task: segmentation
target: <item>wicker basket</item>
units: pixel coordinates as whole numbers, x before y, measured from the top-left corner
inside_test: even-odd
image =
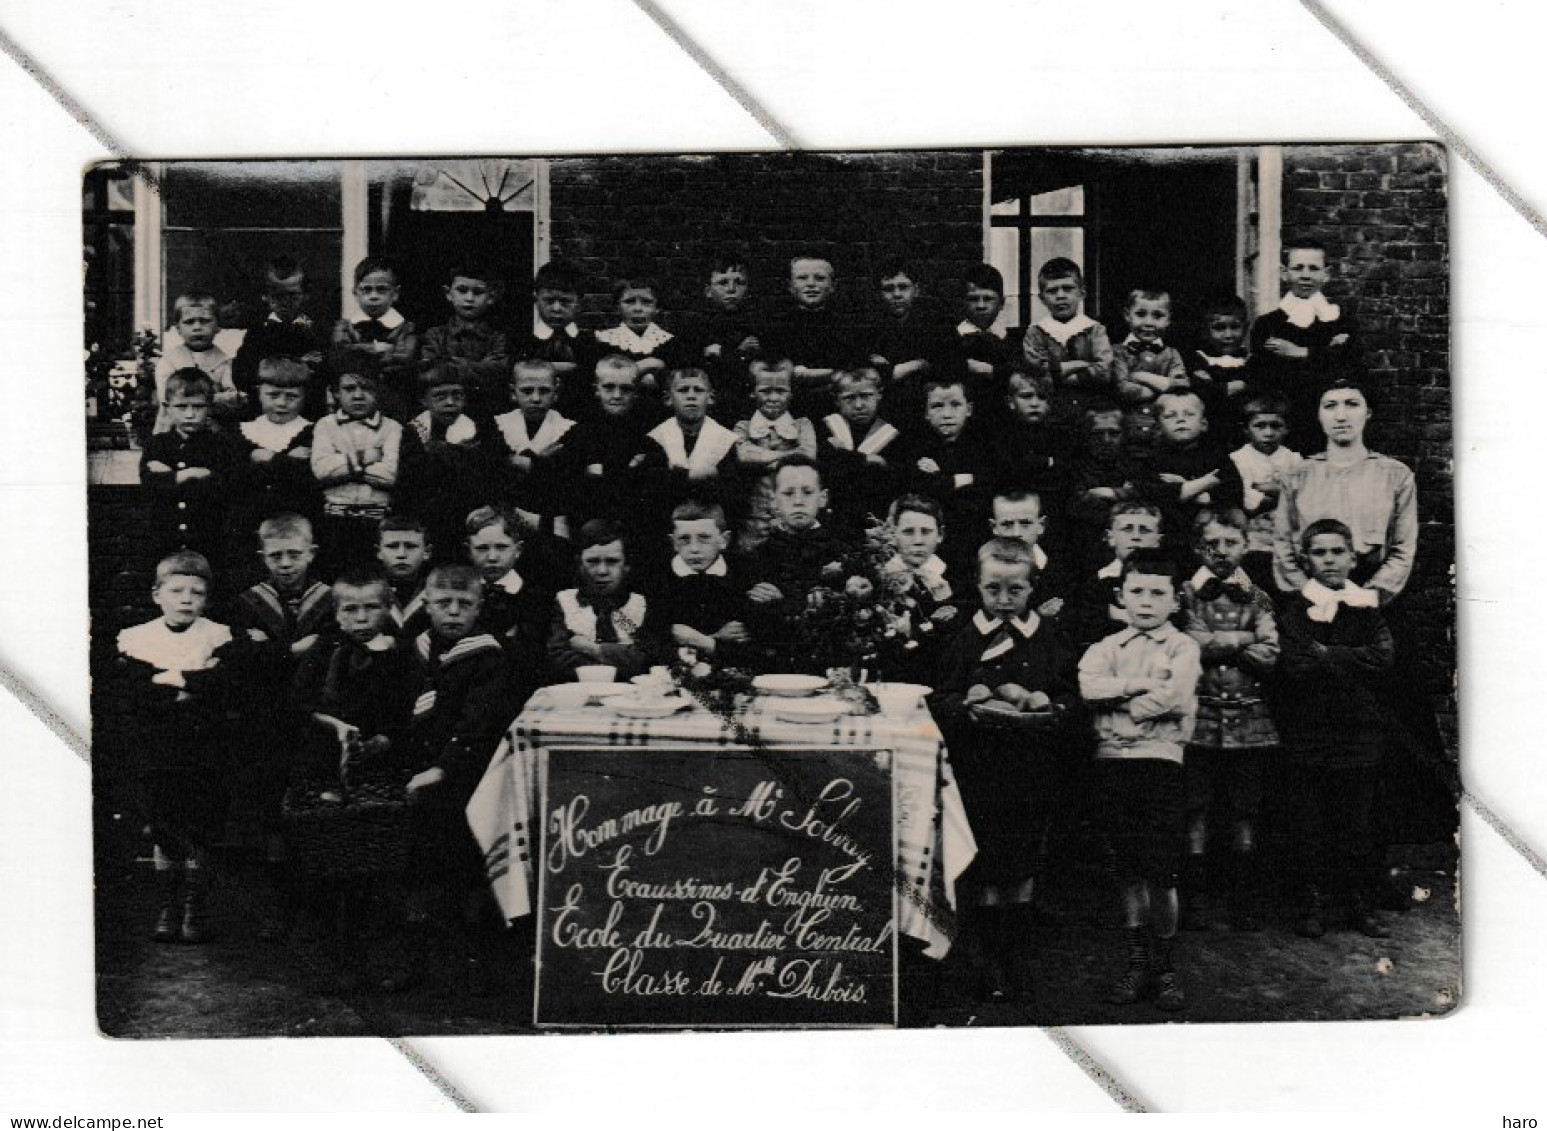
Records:
[[[396,872],[406,868],[410,854],[410,821],[406,796],[406,779],[374,777],[351,786],[344,801],[324,799],[322,793],[331,789],[337,794],[339,788],[322,782],[293,786],[283,802],[283,823],[289,859],[299,874],[312,878],[338,878]]]

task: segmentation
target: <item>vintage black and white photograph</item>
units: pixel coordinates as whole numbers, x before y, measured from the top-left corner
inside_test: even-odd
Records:
[[[1435,143],[1377,143],[98,164],[82,193],[98,1026],[113,1038],[442,1035],[641,1029],[874,1028],[1388,1019],[1444,1015],[1461,1000],[1447,152]]]

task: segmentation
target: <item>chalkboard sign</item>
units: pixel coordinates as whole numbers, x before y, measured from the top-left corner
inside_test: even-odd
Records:
[[[539,871],[536,1025],[549,1027],[625,1027],[884,1026],[896,1024],[896,905],[893,779],[890,752],[846,748],[708,749],[701,747],[555,747],[542,750],[539,767],[542,825]]]

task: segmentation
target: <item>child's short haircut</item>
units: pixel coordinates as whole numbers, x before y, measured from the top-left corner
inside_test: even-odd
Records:
[[[577,553],[595,546],[607,545],[613,542],[619,542],[623,544],[626,558],[628,553],[627,539],[623,527],[609,519],[599,518],[589,520],[581,526],[576,543]]]
[[[867,382],[879,388],[881,379],[879,373],[874,367],[867,365],[857,365],[840,369],[835,372],[833,379],[840,389],[845,382]]]
[[[1044,398],[1051,399],[1054,391],[1054,385],[1051,375],[1046,372],[1034,371],[1025,357],[1019,357],[1010,363],[1005,391],[1011,392],[1015,383],[1019,382],[1030,386],[1041,394]]]
[[[415,515],[400,513],[387,514],[380,520],[377,527],[378,539],[383,535],[394,532],[417,532],[428,541],[428,529],[424,521]]]
[[[615,278],[612,287],[612,295],[614,302],[620,301],[624,293],[629,290],[648,290],[659,302],[662,298],[662,291],[657,280],[653,277],[642,272],[632,271]]]
[[[1035,562],[1034,553],[1030,545],[1022,539],[996,536],[985,542],[978,550],[977,557],[980,575],[982,565],[991,561],[1010,565],[1025,564],[1033,577],[1037,572]]]
[[[820,466],[814,458],[802,452],[794,452],[782,458],[775,463],[770,474],[770,481],[776,483],[780,474],[786,469],[797,468],[809,468],[817,473],[819,483],[821,479]]]
[[[1041,493],[1033,490],[1010,486],[994,490],[990,499],[992,509],[992,503],[1002,500],[1011,504],[1030,502],[1036,502],[1040,514],[1042,510],[1042,498]]]
[[[394,263],[386,257],[380,256],[368,256],[359,261],[354,270],[353,277],[356,286],[362,283],[365,278],[374,273],[387,273],[391,278],[394,286],[399,285],[401,280],[398,270]]]
[[[304,388],[309,378],[309,371],[305,363],[293,358],[280,356],[264,357],[259,363],[257,384],[261,386],[266,385],[278,388]]]
[[[1123,565],[1122,576],[1124,580],[1131,575],[1160,576],[1168,578],[1174,588],[1179,588],[1181,573],[1179,562],[1173,554],[1163,549],[1153,548],[1135,549]]]
[[[350,351],[342,354],[336,367],[332,368],[329,380],[329,387],[336,393],[339,389],[342,379],[347,376],[353,376],[367,383],[373,391],[379,391],[379,364],[374,357]]]
[[[1117,402],[1106,396],[1094,396],[1086,401],[1083,413],[1084,421],[1087,428],[1093,423],[1095,417],[1116,414],[1121,414],[1123,410]]]
[[[1155,401],[1157,407],[1162,400],[1172,400],[1191,399],[1196,401],[1204,410],[1205,418],[1207,413],[1207,407],[1201,395],[1195,390],[1188,388],[1173,388],[1160,393],[1156,396]]]
[[[1107,525],[1109,529],[1119,517],[1134,514],[1146,515],[1155,519],[1159,522],[1163,521],[1162,512],[1158,507],[1152,504],[1136,501],[1126,501],[1115,504],[1110,510]]]
[[[949,371],[937,371],[923,381],[923,392],[926,398],[929,392],[936,389],[949,388],[955,386],[961,388],[964,394],[970,396],[967,392],[967,381],[960,373]]]
[[[902,276],[916,284],[920,282],[920,277],[916,265],[905,257],[898,255],[894,255],[882,260],[876,278],[881,281]]]
[[[492,289],[498,281],[490,263],[474,256],[465,256],[454,259],[442,274],[443,283],[448,286],[452,285],[458,277],[487,283]]]
[[[427,393],[433,389],[445,386],[455,386],[467,389],[468,379],[463,372],[444,362],[436,362],[418,375],[418,383],[421,394]]]
[[[1311,541],[1317,536],[1333,534],[1342,538],[1352,552],[1354,545],[1353,533],[1348,525],[1339,520],[1331,518],[1324,518],[1311,523],[1302,531],[1299,541],[1301,554],[1308,553]]]
[[[724,532],[728,528],[724,509],[720,504],[698,500],[685,500],[674,507],[670,515],[673,526],[678,522],[687,522],[707,520],[713,520],[720,531]]]
[[[937,501],[929,497],[914,493],[903,495],[893,501],[888,510],[887,519],[889,524],[895,525],[904,513],[917,513],[932,517],[935,521],[938,529],[943,532],[945,525],[942,507]]]
[[[1201,314],[1205,321],[1213,317],[1224,315],[1234,316],[1245,322],[1247,318],[1247,307],[1245,301],[1238,295],[1232,292],[1217,292],[1209,297],[1202,306]]]
[[[1156,302],[1170,302],[1171,295],[1166,289],[1146,288],[1141,287],[1130,290],[1123,306],[1125,312],[1133,309],[1136,304],[1141,301]]]
[[[668,392],[673,389],[678,381],[684,379],[697,379],[710,386],[710,379],[704,370],[692,367],[685,367],[672,370],[668,373],[665,388]]]
[[[200,289],[189,289],[178,294],[172,303],[173,321],[180,321],[186,311],[191,308],[208,308],[218,321],[218,300],[212,292]]]
[[[212,572],[208,560],[201,554],[191,551],[179,551],[164,558],[157,564],[155,572],[155,586],[158,587],[174,576],[189,576],[201,578],[207,583],[212,582]]]
[[[513,512],[502,506],[490,505],[483,505],[471,511],[467,516],[464,523],[464,531],[470,538],[489,526],[499,526],[514,541],[519,544],[525,540],[526,532],[522,524]]]
[[[545,376],[551,379],[556,379],[556,372],[555,367],[551,361],[544,359],[523,359],[516,362],[513,369],[513,381],[519,378],[523,373],[531,375],[535,374]]]
[[[612,353],[603,357],[595,364],[594,373],[597,378],[601,377],[604,371],[617,373],[625,372],[632,376],[637,377],[638,369],[637,363],[625,355],[617,353]]]
[[[310,543],[314,540],[313,527],[309,520],[303,516],[290,512],[286,512],[265,519],[258,526],[257,534],[260,544],[276,539],[303,538]]]
[[[766,354],[754,357],[748,360],[748,372],[754,374],[761,372],[780,372],[786,370],[794,371],[793,361],[788,355],[788,350],[775,347]]]
[[[708,262],[708,274],[714,274],[738,270],[750,276],[749,258],[744,248],[737,246],[727,246],[716,250],[711,256]]]
[[[338,575],[333,584],[333,589],[346,588],[357,590],[378,588],[385,599],[390,590],[390,583],[384,573],[378,568],[363,566],[351,566]]]
[[[812,248],[806,248],[790,256],[788,263],[791,270],[794,264],[801,261],[810,261],[827,263],[835,280],[837,276],[836,267],[830,254],[820,249]]]
[[[987,263],[980,263],[969,267],[963,274],[963,289],[984,289],[993,291],[1002,299],[1005,294],[1003,275],[998,269]]]
[[[1037,283],[1039,290],[1052,280],[1073,278],[1082,288],[1084,284],[1082,270],[1073,260],[1065,257],[1056,257],[1044,262],[1037,272]]]
[[[1246,400],[1241,409],[1242,419],[1248,423],[1254,417],[1260,415],[1275,415],[1287,419],[1289,410],[1287,401],[1282,395],[1273,393],[1259,393]]]
[[[534,274],[533,283],[534,292],[542,290],[579,294],[581,290],[581,276],[575,268],[563,261],[551,261],[542,265]]]
[[[447,590],[475,593],[481,597],[484,587],[482,577],[472,566],[460,563],[448,563],[434,566],[427,575],[424,588],[427,592],[431,590]]]
[[[1296,250],[1307,250],[1320,251],[1325,259],[1329,255],[1326,243],[1318,238],[1303,236],[1291,236],[1284,239],[1281,245],[1281,262],[1287,265],[1289,254]]]
[[[279,255],[271,259],[265,266],[265,278],[277,281],[283,281],[295,278],[300,278],[304,289],[306,281],[306,274],[304,266],[300,260],[291,255]]]
[[[202,396],[212,403],[215,393],[213,380],[205,371],[195,366],[188,366],[174,371],[167,377],[164,390],[164,400],[168,402],[175,396]]]
[[[1198,512],[1193,521],[1193,531],[1195,538],[1200,539],[1208,525],[1218,525],[1233,528],[1245,534],[1248,527],[1248,520],[1243,510],[1238,507],[1209,508],[1205,507]]]

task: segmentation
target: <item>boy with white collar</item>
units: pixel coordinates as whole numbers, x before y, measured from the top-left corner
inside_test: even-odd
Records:
[[[1177,881],[1183,838],[1183,757],[1195,727],[1201,655],[1198,643],[1169,622],[1177,609],[1180,589],[1176,563],[1162,551],[1140,550],[1124,562],[1120,594],[1129,626],[1091,646],[1079,661],[1079,688],[1094,725],[1096,740],[1096,787],[1102,827],[1111,841],[1122,891],[1128,966],[1108,995],[1108,1002],[1127,1006],[1153,994],[1157,1007],[1168,1012],[1185,1008],[1185,999],[1173,962],[1179,908]]]
[[[824,417],[818,432],[818,459],[824,480],[844,484],[832,501],[834,517],[850,529],[864,529],[869,516],[881,517],[901,486],[901,467],[895,460],[902,447],[895,446],[901,430],[880,416],[881,396],[879,374],[869,366],[840,370],[833,381],[837,411]]]
[[[1350,927],[1370,937],[1385,937],[1389,932],[1375,915],[1373,899],[1381,873],[1373,816],[1386,729],[1377,683],[1394,665],[1392,635],[1380,610],[1377,590],[1360,588],[1348,579],[1356,561],[1351,529],[1336,519],[1322,519],[1307,525],[1299,541],[1300,556],[1309,581],[1282,604],[1279,621],[1281,652],[1278,668],[1282,709],[1277,718],[1291,772],[1290,801],[1302,903],[1294,930],[1303,937],[1318,938],[1325,932],[1323,897],[1346,908]]]
[[[1318,449],[1322,440],[1316,414],[1316,400],[1324,387],[1359,360],[1354,320],[1324,296],[1323,289],[1330,275],[1326,246],[1318,240],[1303,237],[1284,240],[1282,276],[1286,291],[1276,308],[1260,315],[1251,326],[1248,381],[1255,388],[1283,393],[1289,400],[1290,446],[1304,453]]]
[[[1242,931],[1262,930],[1258,901],[1256,829],[1263,799],[1267,762],[1279,740],[1262,684],[1277,663],[1279,643],[1272,603],[1242,568],[1249,546],[1247,517],[1240,508],[1212,508],[1199,511],[1193,529],[1196,553],[1203,563],[1183,589],[1184,629],[1200,646],[1204,667],[1200,682],[1197,726],[1185,762],[1185,794],[1188,844],[1181,875],[1181,923],[1183,930],[1200,930],[1212,925],[1204,907],[1208,896],[1209,830],[1229,831],[1228,908],[1230,926]],[[1227,857],[1216,849],[1211,860],[1222,864]]]
[[[1043,617],[1056,618],[1063,612],[1072,582],[1068,571],[1054,564],[1041,543],[1046,527],[1041,494],[1035,491],[1012,487],[1002,487],[994,491],[990,504],[990,530],[995,537],[1021,539],[1031,548],[1037,578],[1036,611]]]
[[[620,526],[604,519],[593,519],[582,526],[577,540],[580,587],[558,591],[547,638],[546,684],[574,679],[577,667],[589,665],[611,665],[616,669],[615,678],[622,681],[647,672],[659,651],[656,629],[660,616],[648,598],[630,585],[631,558],[625,532]]]
[[[366,257],[355,267],[353,295],[363,318],[338,320],[332,333],[333,367],[340,371],[357,371],[361,365],[372,366],[381,383],[380,408],[390,417],[400,422],[407,421],[417,400],[415,383],[418,340],[414,325],[394,308],[400,294],[400,278],[395,266],[381,257]]]
[[[707,415],[714,398],[708,373],[698,369],[672,369],[666,380],[666,403],[672,415],[647,433],[647,454],[638,483],[644,489],[638,505],[649,510],[651,531],[660,529],[671,506],[689,497],[705,497],[735,508],[739,519],[742,509],[742,493],[729,488],[737,481],[737,454],[738,434]],[[660,566],[659,543],[652,540],[657,553],[638,563],[653,577]]]
[[[737,462],[745,475],[752,476],[742,541],[743,549],[752,549],[765,538],[772,523],[772,487],[767,473],[782,457],[798,452],[814,459],[817,451],[816,432],[808,418],[795,418],[789,410],[793,392],[793,364],[787,359],[756,359],[749,365],[753,382],[752,400],[755,409],[750,418],[739,421],[735,426]]]
[[[991,392],[998,384],[994,379],[1006,375],[1012,361],[1022,356],[1022,339],[1024,331],[1006,326],[1003,314],[1005,295],[1003,276],[996,268],[986,262],[971,266],[963,275],[963,308],[966,316],[956,327],[960,348],[973,383],[975,398],[989,404]]]
[[[540,359],[551,363],[560,386],[559,403],[572,417],[589,406],[591,395],[585,370],[590,355],[575,317],[580,310],[583,282],[577,271],[563,263],[549,262],[539,268],[533,278],[533,319],[530,334],[512,342],[516,358],[531,360]]]
[[[945,729],[964,802],[980,851],[970,871],[968,955],[977,962],[983,998],[1029,997],[1031,986],[1028,950],[1031,907],[1039,858],[1051,818],[1058,766],[1067,754],[1070,713],[1074,707],[1073,650],[1057,629],[1032,608],[1038,577],[1030,546],[1019,538],[994,537],[977,552],[979,609],[951,640],[939,664],[939,691],[930,702]]]
[[[1111,393],[1113,389],[1113,349],[1105,328],[1082,311],[1085,291],[1081,269],[1070,259],[1060,257],[1045,262],[1038,272],[1039,297],[1049,314],[1027,329],[1023,342],[1023,352],[1033,371],[1050,376],[1066,409],[1060,415],[1077,420],[1083,411],[1084,398],[1093,393]]]
[[[1153,421],[1157,415],[1156,401],[1159,396],[1189,388],[1190,384],[1184,361],[1179,351],[1164,340],[1172,320],[1171,296],[1164,290],[1138,288],[1130,291],[1124,310],[1124,319],[1130,332],[1114,351],[1112,372],[1119,398],[1125,405],[1125,426],[1129,432],[1153,433]]]
[[[538,581],[532,570],[519,570],[526,547],[526,533],[516,515],[501,507],[485,505],[467,514],[465,524],[467,557],[485,582],[479,628],[493,635],[502,646],[510,662],[512,685],[518,701],[522,703],[536,686],[544,655],[552,592]]]
[[[1126,501],[1112,507],[1107,523],[1106,542],[1113,552],[1112,560],[1082,579],[1072,616],[1071,633],[1079,644],[1089,645],[1128,626],[1127,615],[1121,604],[1119,590],[1124,563],[1138,549],[1159,549],[1162,537],[1162,516],[1158,507],[1144,502]]]
[[[409,421],[408,431],[418,440],[412,447],[414,457],[402,477],[401,507],[425,518],[430,544],[445,547],[456,545],[461,539],[464,515],[491,497],[500,471],[497,446],[487,417],[469,415],[469,377],[466,370],[459,370],[444,362],[438,362],[420,374],[422,412]]]
[[[702,656],[717,656],[724,662],[735,663],[738,656],[745,660],[745,647],[751,638],[746,627],[745,586],[733,577],[725,553],[730,541],[724,509],[717,504],[689,500],[677,505],[671,513],[670,543],[674,550],[665,584],[662,623],[669,623],[674,645],[693,648]]]
[[[505,446],[503,462],[519,517],[534,527],[545,527],[558,537],[566,537],[569,526],[561,478],[564,469],[565,439],[576,423],[554,408],[558,385],[557,371],[553,362],[539,359],[516,362],[512,384],[513,410],[495,417],[494,423]]]

